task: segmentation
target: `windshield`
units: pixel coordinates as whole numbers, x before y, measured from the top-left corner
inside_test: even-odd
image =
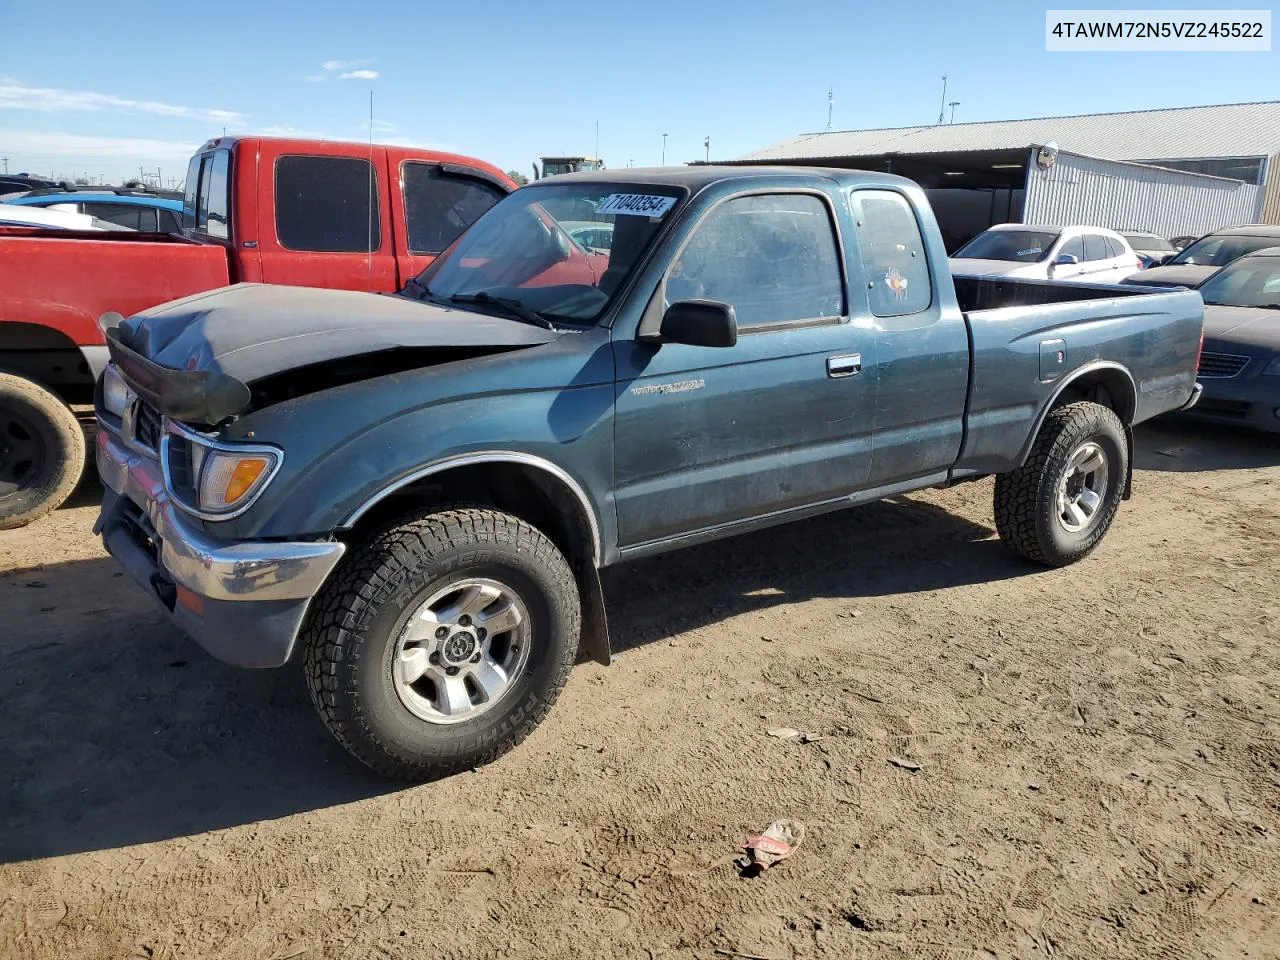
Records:
[[[1248,307],[1265,307],[1280,308],[1280,255],[1251,257],[1239,261],[1214,275],[1199,289],[1206,304]]]
[[[1168,241],[1155,236],[1139,234],[1123,234],[1124,237],[1135,251],[1147,251],[1164,253],[1174,251],[1173,247]]]
[[[1273,246],[1280,246],[1280,237],[1270,237],[1243,235],[1212,235],[1203,238],[1187,247],[1180,253],[1169,261],[1167,265],[1199,265],[1220,267],[1228,264],[1247,254]]]
[[[637,184],[611,184],[596,181],[562,185],[539,185],[512,193],[487,212],[405,289],[404,294],[442,303],[481,296],[492,304],[503,300],[549,319],[582,325],[596,322],[645,256],[662,224],[669,219],[684,193],[677,187]],[[582,236],[588,227],[598,233],[594,238]]]
[[[1017,230],[990,230],[975,237],[954,254],[954,258],[982,259],[1029,263],[1039,262],[1047,257],[1059,234],[1045,231]]]

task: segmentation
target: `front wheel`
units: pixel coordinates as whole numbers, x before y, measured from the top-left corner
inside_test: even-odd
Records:
[[[1113,411],[1093,402],[1076,402],[1051,411],[1040,430],[1027,461],[1013,472],[996,477],[994,511],[998,534],[1011,549],[1030,560],[1049,566],[1062,567],[1083,558],[1097,546],[1111,525],[1123,495],[1129,452],[1122,424]]]
[[[449,508],[390,527],[353,551],[314,603],[303,633],[307,678],[312,700],[332,734],[358,759],[385,776],[411,780],[433,779],[490,762],[520,743],[545,717],[568,677],[577,653],[581,614],[575,579],[567,561],[546,536],[520,519],[488,508]]]

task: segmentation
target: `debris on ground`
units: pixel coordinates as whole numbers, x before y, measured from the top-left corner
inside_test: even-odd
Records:
[[[915,761],[894,756],[889,758],[888,762],[893,765],[900,768],[914,773],[922,770],[922,765]]]
[[[766,731],[768,735],[785,741],[806,744],[816,742],[822,739],[822,737],[790,728],[782,727],[784,728],[773,728]]]
[[[804,825],[798,821],[782,819],[771,823],[762,834],[749,836],[743,844],[744,855],[736,859],[735,863],[745,876],[753,876],[791,856],[802,842],[805,834]]]

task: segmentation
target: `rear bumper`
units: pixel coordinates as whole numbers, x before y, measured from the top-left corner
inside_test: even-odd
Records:
[[[1181,406],[1176,409],[1179,411],[1186,411],[1191,409],[1197,405],[1202,396],[1204,388],[1200,382],[1195,382],[1192,393],[1186,402]]]
[[[109,429],[102,429],[97,436],[97,468],[107,491],[94,532],[101,533],[105,546],[138,583],[159,599],[179,626],[216,658],[240,667],[276,667],[288,661],[308,606],[344,553],[344,545],[337,542],[257,542],[221,543],[202,535],[171,502],[164,488],[159,463],[126,447]]]

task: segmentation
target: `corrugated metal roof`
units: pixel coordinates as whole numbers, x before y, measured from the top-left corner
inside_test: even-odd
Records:
[[[802,160],[859,156],[877,156],[889,153],[938,153],[983,150],[1020,149],[1054,140],[1061,148],[1089,155],[1126,160],[1264,156],[1280,151],[1280,101],[1263,102],[1047,118],[802,134],[740,158],[744,160]]]

